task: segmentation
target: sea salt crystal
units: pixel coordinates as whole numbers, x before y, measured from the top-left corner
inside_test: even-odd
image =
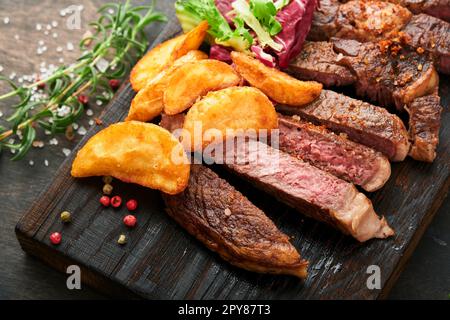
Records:
[[[29,163],[30,166],[33,166],[34,165],[34,161],[32,160],[30,160]]]
[[[114,14],[114,11],[111,7],[108,11],[109,14]]]
[[[61,52],[63,51],[63,48],[59,46],[56,48],[56,51],[60,53]]]
[[[66,11],[67,10],[64,9],[60,10],[60,16],[64,17],[65,15],[66,17]]]
[[[20,37],[17,33],[15,36],[14,34],[14,39],[17,40],[21,39],[20,38]]]
[[[17,153],[16,152],[16,150],[14,149],[10,149],[10,152],[13,154]]]
[[[44,161],[44,164],[47,168],[49,166],[49,162],[46,158]]]
[[[5,17],[3,20],[4,24],[9,24],[10,22],[10,18],[9,17]]]
[[[58,37],[58,33],[54,32],[52,35],[53,38],[57,38]]]
[[[87,132],[87,131],[82,125],[77,131],[78,134],[84,136]]]
[[[70,149],[64,148],[62,150],[63,153],[66,157],[70,155],[71,151]]]
[[[44,146],[44,142],[39,140],[35,140],[34,142],[33,140],[32,146],[36,148],[43,148]]]
[[[3,115],[2,111],[1,110],[0,113],[0,119]]]
[[[4,69],[2,65],[0,65],[0,71],[1,73]]]
[[[58,140],[56,138],[52,138],[49,142],[50,145],[58,145]]]
[[[100,106],[104,103],[100,100],[97,100],[96,103],[99,107]]]
[[[51,30],[52,28],[52,27],[49,23],[46,27],[47,30]]]
[[[38,46],[43,46],[45,42],[43,40],[39,40],[38,44],[40,45]]]
[[[49,35],[49,31],[47,29],[44,33],[45,35]]]
[[[64,63],[64,58],[60,57],[62,58],[59,58],[59,61],[58,59],[59,63]]]
[[[108,69],[109,63],[108,61],[102,58],[101,58],[97,61],[96,65],[97,69],[101,72],[103,73]]]
[[[14,80],[16,76],[16,73],[14,72],[12,72],[9,77],[11,79],[9,80]]]
[[[93,114],[93,110],[92,109],[88,109],[86,112],[87,117],[88,116],[92,116]]]
[[[51,23],[52,27],[57,27],[58,26],[58,22],[56,21],[52,21]]]
[[[69,51],[73,51],[74,49],[74,45],[70,42],[68,42],[67,45],[67,50]]]
[[[91,119],[92,120],[88,120],[90,121],[88,122],[90,126],[93,126],[95,123],[95,121]]]
[[[69,106],[64,105],[60,107],[59,107],[57,111],[57,115],[60,117],[64,117],[68,115],[69,114],[71,110]]]
[[[37,25],[36,23],[36,30],[38,31],[42,30],[42,25],[38,23]]]
[[[76,123],[73,123],[72,126],[74,130],[77,130],[79,127],[80,126]]]
[[[46,130],[44,131],[45,135],[51,135],[51,131],[50,130]]]

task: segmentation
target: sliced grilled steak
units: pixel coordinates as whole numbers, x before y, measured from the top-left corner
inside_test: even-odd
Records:
[[[345,233],[351,235],[356,239],[361,242],[374,238],[385,238],[394,234],[384,218],[380,219],[374,211],[372,204],[364,194],[358,192],[356,188],[351,184],[277,149],[273,148],[266,144],[253,140],[248,140],[240,143],[236,141],[231,149],[226,152],[228,161],[224,164],[229,170],[245,179],[261,190],[268,193],[302,213],[314,219],[330,224]]]
[[[354,40],[332,39],[335,51],[342,54],[342,59],[339,60],[339,64],[348,67],[356,76],[357,80],[355,84],[358,96],[368,97],[372,101],[377,102],[383,106],[390,106],[395,105],[398,110],[403,110],[404,105],[408,104],[416,98],[429,94],[435,91],[438,86],[439,81],[439,77],[434,68],[432,59],[426,54],[419,54],[407,46],[390,40],[383,41],[379,43],[361,43]]]
[[[201,165],[192,165],[188,188],[183,193],[173,196],[163,194],[167,213],[185,229],[213,251],[217,252],[223,259],[236,266],[251,271],[275,274],[286,274],[306,278],[308,262],[302,259],[295,248],[289,241],[289,237],[281,232],[266,215],[226,181],[222,179],[211,170]]]
[[[410,20],[412,15],[410,11],[400,6],[388,2],[378,1],[352,1],[342,4],[337,0],[320,0],[320,10],[316,12],[308,39],[315,41],[324,41],[334,37],[358,40],[362,42],[369,41],[386,39],[396,35]]]
[[[408,43],[415,48],[424,50],[432,55],[435,61],[436,67],[438,71],[446,74],[450,74],[450,24],[439,19],[424,14],[420,14],[413,17],[403,30],[408,36]],[[447,9],[450,10],[450,5]]]
[[[305,42],[302,52],[292,61],[287,71],[295,76],[304,80],[313,79],[323,84],[327,87],[334,86],[343,86],[350,85],[356,82],[356,78],[349,68],[339,65],[338,61],[340,56],[334,51],[332,42]]]
[[[366,42],[384,40],[405,35],[404,41],[419,52],[423,50],[431,54],[438,71],[446,74],[450,74],[450,23],[425,14],[412,15],[410,11],[399,5],[387,2],[354,0],[341,4],[336,0],[321,0],[321,11],[316,12],[308,39],[316,41],[325,41],[333,37],[356,40]]]
[[[369,192],[377,190],[383,186],[389,178],[391,173],[391,167],[387,158],[379,152],[365,146],[349,140],[341,135],[337,135],[323,127],[316,126],[310,123],[301,120],[298,116],[289,117],[279,114],[279,146],[280,150],[305,161],[316,167],[332,174],[342,179],[360,186]]]
[[[310,217],[327,223],[352,236],[362,242],[374,238],[385,238],[395,234],[384,218],[380,219],[374,211],[371,202],[350,183],[346,182],[303,161],[271,147],[261,142],[251,140],[240,143],[234,143],[231,152],[225,150],[225,155],[212,153],[213,160],[224,158],[228,160],[224,165],[232,172],[245,178],[259,188]],[[179,128],[184,120],[184,115],[180,114],[173,116],[168,116],[163,114],[161,124],[165,127],[172,130]],[[226,147],[231,146],[227,142]]]
[[[401,45],[393,41],[388,40],[377,43],[361,43],[354,40],[346,40],[333,38],[330,43],[326,42],[308,42],[305,47],[306,51],[299,56],[291,65],[288,71],[298,78],[322,82],[327,86],[331,85],[336,86],[354,84],[358,95],[367,97],[383,106],[389,106],[396,105],[401,111],[405,105],[417,98],[435,91],[438,85],[439,78],[434,68],[431,58],[426,54],[419,54],[406,45]]]
[[[424,13],[449,22],[450,20],[450,0],[381,0],[401,5],[411,11],[412,13],[417,14]],[[350,0],[339,0],[340,2],[344,3]]]
[[[404,160],[408,153],[410,145],[408,139],[408,134],[404,125],[400,118],[395,115],[391,114],[385,109],[346,96],[329,90],[323,90],[319,98],[307,106],[300,108],[278,105],[277,109],[292,115],[298,115],[302,118],[317,124],[325,125],[331,130],[347,134],[350,139],[357,142],[373,148],[383,153],[392,161],[400,161]]]
[[[408,111],[410,116],[409,127],[410,138],[412,142],[412,146],[410,152],[410,156],[417,160],[432,162],[436,156],[436,149],[439,142],[440,119],[442,110],[440,103],[440,97],[436,94],[435,94],[415,99],[408,107]]]

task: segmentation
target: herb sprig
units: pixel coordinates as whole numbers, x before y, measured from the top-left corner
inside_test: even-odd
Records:
[[[112,3],[102,6],[98,11],[100,15],[97,21],[89,24],[95,30],[93,34],[83,39],[80,43],[80,48],[84,53],[73,65],[60,67],[50,76],[27,86],[18,86],[6,77],[0,76],[0,81],[5,81],[11,86],[12,91],[0,96],[0,101],[13,97],[19,97],[19,103],[13,106],[14,110],[13,114],[8,118],[9,128],[0,126],[0,149],[10,149],[14,154],[12,160],[18,160],[23,158],[32,145],[36,137],[36,130],[38,126],[49,131],[53,134],[65,132],[83,113],[84,105],[77,99],[80,94],[89,90],[90,95],[103,91],[103,95],[98,95],[97,99],[109,101],[114,93],[109,84],[108,80],[124,77],[136,60],[144,54],[148,44],[144,30],[150,23],[158,21],[166,21],[166,17],[161,13],[154,11],[154,5],[133,6],[127,1],[123,4]],[[36,97],[35,91],[45,85],[44,92]],[[18,138],[19,143],[10,142],[12,137]],[[60,112],[62,107],[66,112]]]

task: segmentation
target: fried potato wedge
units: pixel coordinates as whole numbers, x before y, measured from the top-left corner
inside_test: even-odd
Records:
[[[130,121],[112,125],[91,137],[78,153],[72,165],[71,175],[75,177],[104,176],[112,176],[125,182],[135,183],[147,187],[160,190],[168,194],[176,194],[181,192],[187,187],[190,170],[190,164],[181,144],[170,132],[156,125],[134,121]]]
[[[171,76],[164,94],[164,112],[169,115],[172,115],[180,113],[192,106],[199,98],[205,95],[210,91],[214,91],[238,85],[241,81],[241,77],[237,73],[231,66],[223,62],[216,60],[203,60],[198,62],[187,63],[175,70]]]
[[[264,129],[268,131],[278,128],[278,118],[274,107],[270,100],[258,89],[250,87],[232,87],[221,90],[210,92],[201,100],[195,103],[188,112],[185,119],[183,127],[185,136],[182,137],[184,147],[188,150],[195,151],[201,150],[212,142],[218,142],[215,134],[219,133],[221,138],[225,139],[234,134],[231,130],[247,130],[252,129],[257,131]]]
[[[147,53],[144,57],[139,60],[132,70],[130,76],[130,80],[132,87],[136,92],[142,90],[148,82],[163,70],[171,66],[176,60],[190,51],[198,49],[204,40],[208,27],[208,23],[205,21],[189,32],[164,42],[158,45]]]
[[[313,101],[320,95],[322,88],[322,84],[312,81],[300,81],[276,69],[268,67],[256,59],[246,54],[237,52],[232,52],[231,57],[239,74],[254,87],[258,88],[274,101],[278,103],[294,106],[303,106]]]
[[[163,110],[163,98],[166,87],[171,75],[176,69],[185,64],[191,62],[209,58],[207,54],[198,50],[193,50],[176,60],[172,66],[162,71],[147,83],[145,87],[138,92],[132,101],[128,115],[125,121],[129,121],[133,120],[145,122],[150,121],[154,118],[160,115]]]

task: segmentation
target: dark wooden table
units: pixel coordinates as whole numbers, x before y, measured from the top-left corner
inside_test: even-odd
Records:
[[[33,148],[24,160],[11,163],[9,151],[0,155],[0,299],[100,299],[105,297],[84,286],[81,290],[71,291],[67,289],[65,276],[54,271],[40,262],[24,254],[19,246],[14,233],[14,227],[21,216],[51,180],[53,175],[65,157],[62,148],[72,149],[82,136],[69,143],[63,136],[57,136],[58,145],[50,145],[50,136],[43,135],[38,138],[46,143],[44,148]],[[96,0],[91,1],[83,0],[77,1],[77,5],[83,5],[82,17],[82,30],[68,30],[65,23],[66,18],[60,15],[61,10],[73,4],[70,0],[53,1],[3,0],[0,4],[0,64],[3,68],[2,74],[8,76],[16,72],[16,82],[21,75],[28,75],[39,71],[41,62],[58,65],[60,57],[67,63],[73,62],[78,53],[67,49],[67,43],[72,42],[75,46],[84,33],[87,22],[95,18],[95,10],[103,3],[108,1]],[[450,248],[450,199],[447,199],[427,231],[398,282],[391,293],[391,298],[406,299],[447,299],[450,292]],[[89,121],[101,111],[101,106],[93,105],[94,116],[85,116],[79,124],[89,129]],[[8,105],[1,101],[0,109],[4,115],[0,119],[0,123],[8,113]],[[52,27],[46,36],[45,30],[54,20],[58,23],[58,27]],[[47,51],[41,55],[37,55],[37,47],[47,46]],[[42,24],[42,30],[37,30],[36,24]],[[0,92],[5,92],[5,87],[0,85]],[[63,48],[63,52],[56,51],[59,46]],[[8,16],[10,23],[3,23]],[[43,45],[38,44],[40,40],[45,41]],[[53,38],[53,33],[58,33],[57,37]],[[167,1],[159,1],[161,5]]]

